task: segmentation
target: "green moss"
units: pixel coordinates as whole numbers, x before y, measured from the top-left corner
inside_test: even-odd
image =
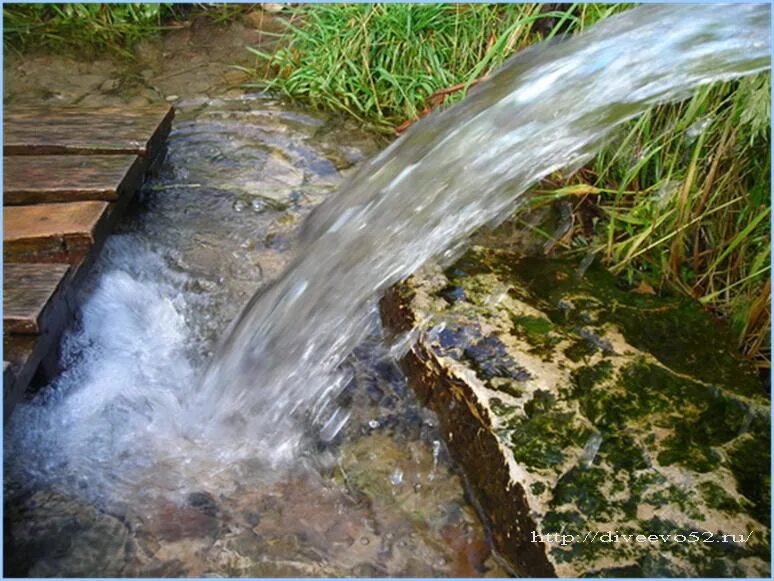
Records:
[[[729,459],[729,467],[732,471],[738,484],[740,492],[753,503],[752,514],[761,523],[770,526],[771,488],[771,462],[769,432],[762,434],[747,434],[731,447],[727,452]]]
[[[690,432],[679,432],[667,438],[663,443],[665,449],[658,454],[657,459],[662,466],[668,466],[676,464],[700,473],[706,473],[718,467],[720,456],[709,446],[696,443]]]
[[[519,408],[505,403],[499,398],[491,398],[489,401],[489,406],[496,415],[503,418],[511,415],[515,413]]]
[[[514,333],[525,336],[529,342],[535,345],[541,345],[545,343],[547,339],[547,335],[553,330],[554,326],[552,322],[547,318],[530,316],[514,316],[512,319],[513,329]]]
[[[556,467],[564,461],[566,453],[570,448],[582,446],[591,434],[590,430],[579,423],[572,412],[549,411],[521,421],[514,425],[514,432],[511,436],[511,441],[513,453],[516,460],[532,468],[545,469]]]
[[[538,414],[546,413],[555,406],[556,400],[555,396],[551,393],[543,390],[537,390],[530,401],[525,404],[524,409],[528,417],[532,417]]]
[[[599,452],[599,457],[616,470],[623,470],[630,472],[647,468],[648,466],[642,451],[632,437],[617,430],[611,433],[605,434]]]
[[[598,347],[592,342],[585,339],[578,339],[564,350],[564,354],[572,361],[577,363],[582,360],[585,360],[599,350]]]
[[[703,482],[699,487],[702,498],[708,507],[717,510],[729,512],[738,512],[740,509],[739,503],[734,499],[720,486],[714,482]]]
[[[615,511],[610,509],[614,506],[610,501],[605,491],[606,485],[610,483],[610,474],[604,469],[593,466],[587,469],[577,467],[564,474],[557,484],[551,504],[552,507],[560,507],[566,504],[572,504],[589,520],[600,522],[610,520],[616,516]]]
[[[651,353],[665,365],[675,370],[708,382],[717,382],[734,391],[749,395],[761,395],[760,382],[749,365],[738,357],[730,328],[713,319],[694,301],[679,297],[660,297],[632,292],[621,285],[611,273],[594,264],[581,277],[572,261],[530,257],[517,260],[503,253],[501,257],[504,269],[510,267],[510,274],[526,285],[531,294],[530,303],[540,307],[557,324],[593,325],[601,329],[607,322],[619,327],[629,343],[640,350]]]
[[[589,396],[594,388],[601,384],[612,376],[613,366],[609,360],[604,360],[593,366],[586,366],[580,367],[572,373],[572,378],[575,389],[575,395],[579,397]]]

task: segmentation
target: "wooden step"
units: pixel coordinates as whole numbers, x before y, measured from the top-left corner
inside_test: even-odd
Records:
[[[108,203],[101,200],[58,204],[42,204],[31,206],[9,206],[3,208],[3,255],[6,262],[54,262],[76,264],[86,256],[94,244],[102,241],[107,234],[110,215]]]
[[[3,356],[8,365],[7,372],[4,368],[3,404],[4,412],[4,419],[7,421],[16,405],[23,399],[25,390],[31,381],[44,358],[58,343],[61,333],[54,335],[3,335]],[[5,376],[13,379],[10,383],[5,383]]]
[[[6,156],[3,160],[3,200],[5,205],[17,205],[98,200],[115,201],[125,195],[131,195],[140,187],[147,164],[145,159],[135,155],[56,155],[34,156]]]
[[[3,333],[36,334],[46,333],[53,327],[62,326],[60,320],[63,309],[60,305],[66,302],[64,295],[65,282],[70,266],[66,264],[40,264],[6,263],[3,267]]]
[[[4,155],[91,154],[133,154],[145,156],[162,145],[170,129],[175,110],[171,106],[165,104],[134,108],[110,108],[95,110],[79,107],[8,107],[4,113]]]

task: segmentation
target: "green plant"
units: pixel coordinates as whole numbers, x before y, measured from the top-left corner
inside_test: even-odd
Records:
[[[3,8],[4,46],[6,50],[22,51],[32,49],[61,49],[98,54],[104,52],[129,56],[128,47],[140,39],[157,34],[169,8],[168,4],[129,3],[123,4],[54,3],[44,4],[5,4]]]
[[[133,59],[133,49],[136,43],[142,39],[156,37],[166,28],[187,19],[205,17],[217,23],[228,22],[255,8],[254,4],[199,3],[191,4],[177,4],[169,2],[156,3],[42,3],[38,4],[22,3],[5,3],[3,9],[4,49],[23,53],[32,49],[63,50],[79,55],[92,56],[103,54]]]
[[[567,252],[596,253],[615,271],[634,283],[659,291],[669,289],[693,296],[710,309],[730,319],[739,341],[740,351],[768,366],[770,323],[770,74],[761,74],[735,82],[717,83],[702,89],[683,103],[658,107],[628,124],[619,137],[599,154],[593,163],[556,188],[542,190],[532,204],[567,196],[573,198],[578,222],[567,238],[572,240]],[[598,219],[590,232],[583,215],[591,213]]]
[[[318,108],[342,111],[381,130],[387,130],[402,121],[416,119],[428,104],[427,99],[437,91],[458,85],[463,89],[498,66],[511,54],[538,40],[552,36],[561,30],[580,28],[619,9],[619,5],[583,5],[565,10],[548,10],[541,4],[328,4],[299,6],[287,24],[287,44],[272,54],[249,49],[272,70],[250,86],[276,90]],[[446,102],[451,103],[465,95],[463,90],[451,92]],[[258,77],[257,68],[250,71]]]

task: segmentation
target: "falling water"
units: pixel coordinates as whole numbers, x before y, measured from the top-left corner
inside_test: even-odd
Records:
[[[455,108],[425,119],[366,165],[308,219],[298,259],[276,283],[253,298],[232,326],[213,359],[186,419],[202,442],[244,442],[259,438],[266,456],[276,461],[293,456],[309,423],[316,425],[323,440],[332,438],[346,420],[346,413],[336,405],[336,395],[349,381],[338,369],[345,356],[362,340],[379,294],[433,257],[442,257],[479,227],[509,215],[528,186],[562,168],[576,168],[585,163],[618,126],[657,103],[683,99],[701,85],[753,73],[769,67],[769,7],[761,5],[643,6],[609,19],[566,42],[538,46],[517,56]]]
[[[704,5],[700,6],[643,6],[609,19],[572,39],[535,47],[517,56],[454,108],[422,120],[378,156],[362,166],[337,193],[309,216],[295,259],[281,278],[254,296],[232,324],[202,379],[189,361],[192,341],[187,332],[186,312],[198,307],[179,305],[179,286],[151,254],[117,242],[109,246],[126,271],[104,275],[82,314],[83,333],[73,335],[64,353],[93,352],[84,362],[67,361],[61,382],[75,389],[47,391],[42,401],[15,411],[6,463],[23,474],[19,480],[58,481],[81,496],[121,498],[160,491],[237,488],[246,475],[265,474],[303,452],[306,437],[318,443],[332,440],[348,420],[338,397],[354,378],[343,361],[372,330],[380,293],[432,258],[450,259],[475,229],[510,215],[528,186],[560,169],[581,167],[618,126],[657,103],[683,99],[701,85],[754,73],[770,67],[769,7],[765,5]],[[189,234],[180,243],[205,254],[212,250]],[[199,201],[193,212],[207,214],[206,201]],[[161,219],[163,231],[174,231],[177,225]],[[407,337],[395,347],[405,350]],[[218,284],[207,292],[217,296]]]

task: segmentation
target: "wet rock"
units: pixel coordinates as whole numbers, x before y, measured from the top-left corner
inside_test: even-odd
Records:
[[[99,90],[104,93],[113,93],[117,91],[120,87],[121,83],[119,79],[112,78],[106,80],[100,85]]]
[[[10,554],[6,552],[6,574],[13,576],[48,577],[91,577],[97,573],[101,576],[114,577],[121,574],[127,560],[129,545],[128,529],[121,521],[73,498],[51,491],[40,491],[21,504],[14,504],[8,515],[6,534]]]
[[[260,5],[262,10],[271,13],[279,13],[285,9],[286,5],[282,3],[261,3]]]
[[[769,576],[769,401],[751,367],[737,357],[728,331],[691,301],[630,291],[597,265],[526,257],[515,252],[478,245],[445,272],[434,266],[390,291],[382,304],[383,320],[396,332],[407,332],[422,320],[424,332],[402,362],[419,397],[437,412],[450,449],[463,466],[492,525],[495,544],[519,575],[538,576]],[[620,536],[593,541],[582,536],[588,532]],[[672,535],[666,540],[636,540],[637,535]],[[578,535],[560,542],[546,534]]]
[[[214,498],[207,492],[195,492],[188,495],[184,503],[164,501],[150,523],[148,528],[153,535],[166,541],[177,541],[184,538],[199,538],[215,535],[219,527],[218,508]]]

